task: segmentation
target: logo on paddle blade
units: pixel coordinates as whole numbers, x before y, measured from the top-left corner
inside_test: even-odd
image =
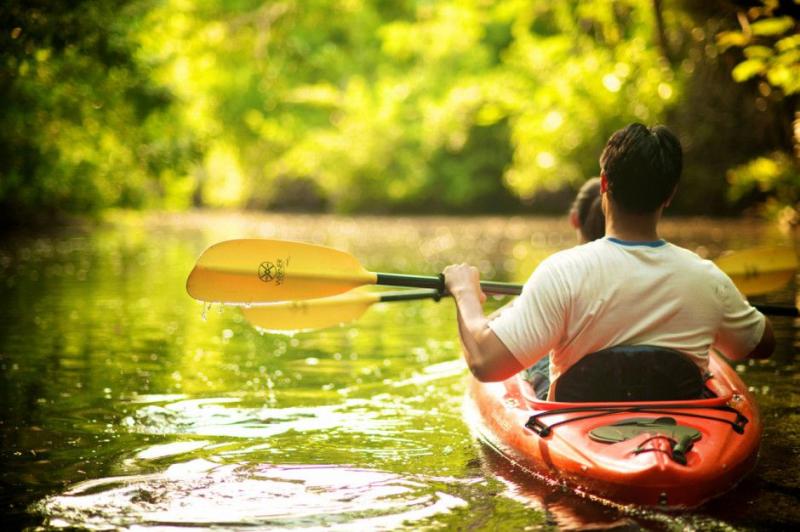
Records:
[[[262,262],[259,266],[258,271],[258,276],[260,280],[266,283],[275,282],[276,285],[280,285],[284,282],[285,278],[286,269],[289,263],[289,257],[285,259],[277,259],[274,263],[269,261]]]

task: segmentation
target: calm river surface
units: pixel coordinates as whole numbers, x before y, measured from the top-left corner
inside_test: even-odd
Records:
[[[185,294],[185,279],[202,249],[219,240],[246,237],[273,237],[321,243],[352,252],[371,271],[432,274],[448,263],[466,261],[479,265],[486,278],[521,282],[546,253],[573,245],[574,236],[563,218],[366,218],[192,213],[181,215],[118,215],[99,227],[66,229],[46,236],[17,236],[0,242],[0,494],[4,529],[261,528],[368,530],[432,528],[510,530],[604,526],[631,529],[787,529],[800,527],[800,320],[773,318],[780,345],[772,361],[737,367],[758,398],[766,424],[758,468],[737,489],[691,513],[669,514],[612,508],[539,484],[479,444],[463,419],[461,408],[467,371],[461,360],[452,301],[376,304],[356,322],[336,328],[292,334],[259,334],[235,308],[204,308]],[[751,222],[690,219],[666,223],[664,237],[714,258],[724,251],[766,244],[797,245],[787,235]],[[794,305],[797,283],[759,300]]]

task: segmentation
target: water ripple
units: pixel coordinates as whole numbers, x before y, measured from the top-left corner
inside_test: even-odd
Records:
[[[44,499],[35,509],[45,517],[40,529],[66,529],[76,527],[93,531],[119,527],[153,528],[168,530],[184,527],[222,527],[233,530],[252,528],[266,529],[291,528],[307,530],[386,530],[399,528],[406,522],[417,522],[468,505],[462,498],[440,491],[441,479],[416,476],[406,477],[382,471],[335,465],[298,466],[284,465],[222,465],[200,459],[172,465],[163,473],[98,479],[76,484],[62,494]]]

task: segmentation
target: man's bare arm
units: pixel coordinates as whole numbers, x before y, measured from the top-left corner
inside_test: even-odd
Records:
[[[444,272],[448,289],[455,299],[458,310],[459,335],[464,349],[465,359],[470,370],[478,380],[485,382],[505,380],[523,369],[521,365],[488,325],[490,320],[484,315],[482,305],[485,298],[479,286],[477,268],[465,265],[447,267]]]
[[[747,359],[765,359],[771,356],[774,351],[776,345],[773,328],[769,319],[765,317],[765,327],[761,339],[752,352],[748,354]]]

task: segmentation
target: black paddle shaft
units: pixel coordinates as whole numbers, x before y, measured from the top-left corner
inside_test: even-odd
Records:
[[[775,316],[800,317],[800,310],[796,307],[786,306],[754,304],[754,307],[764,314]]]
[[[435,276],[425,276],[385,273],[376,273],[377,279],[375,284],[382,285],[435,289],[443,295],[447,293],[443,275]],[[480,284],[482,290],[487,294],[504,295],[519,295],[522,289],[522,285],[509,283],[481,281]]]
[[[384,293],[380,293],[380,302],[386,302],[411,301],[417,300],[432,299],[438,302],[443,295],[437,290],[411,290],[407,291],[403,291]]]

